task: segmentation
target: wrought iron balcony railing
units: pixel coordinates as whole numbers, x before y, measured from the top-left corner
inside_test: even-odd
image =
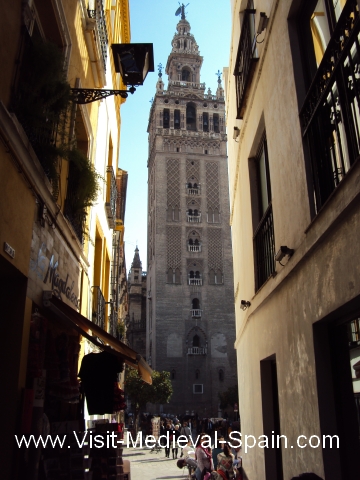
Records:
[[[114,173],[113,167],[108,165],[107,170],[107,200],[105,205],[109,227],[113,229],[115,228],[116,212],[116,205],[118,192],[117,190],[116,179]]]
[[[202,310],[200,309],[191,309],[191,315],[193,318],[197,318],[202,316]]]
[[[273,212],[271,203],[270,203],[255,232],[253,240],[254,242],[255,268],[255,282],[256,290],[258,290],[275,271],[275,262],[274,257],[275,253],[274,248],[275,243],[274,240]]]
[[[200,278],[189,278],[188,280],[188,284],[190,285],[201,286],[202,284],[202,279]]]
[[[357,0],[348,0],[343,9],[311,85],[306,96],[304,104],[300,112],[303,136],[309,148],[315,201],[315,211],[318,212],[360,155],[360,82],[359,78],[360,64],[360,46],[359,42],[360,22]]]
[[[244,11],[244,15],[242,25],[235,67],[234,72],[236,88],[237,114],[237,119],[242,119],[244,114],[246,103],[246,97],[247,91],[252,79],[258,57],[256,46],[256,39],[254,29],[254,22],[255,10],[249,8]]]
[[[96,0],[96,10],[88,9],[88,17],[96,20],[96,34],[94,31],[96,43],[99,42],[103,61],[104,71],[106,71],[106,67],[108,46],[108,37],[105,17],[102,0]]]
[[[195,188],[194,187],[188,188],[190,187],[186,187],[186,191],[188,195],[200,195],[201,191],[200,186]]]
[[[206,355],[207,353],[207,348],[205,347],[188,347],[188,351],[187,354],[190,355]]]
[[[201,221],[201,214],[197,215],[187,215],[187,221],[191,223],[200,223]]]
[[[199,245],[192,245],[188,244],[188,251],[191,252],[201,252],[201,247],[200,243]]]
[[[92,289],[93,298],[92,296],[93,313],[92,315],[94,323],[103,329],[105,328],[105,299],[99,286],[93,286]]]

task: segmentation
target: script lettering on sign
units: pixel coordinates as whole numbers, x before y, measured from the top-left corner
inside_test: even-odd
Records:
[[[70,286],[69,276],[67,273],[66,278],[61,278],[58,272],[58,266],[59,262],[54,260],[54,255],[52,255],[48,266],[48,269],[43,281],[45,283],[50,282],[54,295],[58,298],[62,300],[62,295],[65,295],[66,298],[78,308],[79,306],[79,300],[76,295],[73,291],[75,283],[73,280]]]

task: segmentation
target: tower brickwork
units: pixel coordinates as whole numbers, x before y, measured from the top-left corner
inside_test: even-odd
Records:
[[[177,26],[165,71],[168,76],[168,86],[166,91],[161,66],[149,118],[148,199],[147,342],[147,359],[155,370],[170,371],[174,392],[169,405],[163,406],[164,412],[181,414],[195,412],[203,416],[219,416],[219,393],[236,384],[235,336],[233,275],[229,209],[228,177],[226,145],[224,93],[219,75],[217,91],[213,94],[199,79],[203,60],[187,19],[182,17]]]

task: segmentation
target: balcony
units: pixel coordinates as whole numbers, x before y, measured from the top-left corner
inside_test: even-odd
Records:
[[[300,112],[304,142],[309,147],[311,166],[315,212],[318,213],[332,193],[343,180],[360,155],[360,136],[359,107],[360,101],[359,78],[359,63],[360,47],[359,43],[360,25],[358,2],[354,0],[348,0],[345,4],[319,66],[307,93],[305,100]]]
[[[255,264],[255,278],[256,290],[258,290],[275,271],[275,262],[274,257],[275,253],[274,248],[274,230],[272,208],[271,202],[270,203],[255,232],[253,240],[254,242]]]
[[[206,355],[207,353],[207,348],[205,347],[189,347],[188,350],[187,354],[190,355]]]
[[[200,187],[195,188],[191,187],[192,188],[186,187],[186,191],[187,195],[200,195],[201,191]]]
[[[108,37],[105,17],[102,0],[96,0],[95,10],[88,8],[88,17],[96,21],[96,26],[94,30],[94,37],[95,43],[100,47],[104,72],[106,72],[107,55],[108,45]]]
[[[200,243],[199,245],[194,245],[188,244],[188,251],[191,252],[201,252],[201,247]]]
[[[242,119],[245,111],[247,94],[253,77],[258,56],[256,46],[255,28],[254,25],[255,10],[247,8],[244,12],[243,21],[241,27],[241,32],[238,49],[234,73],[236,88],[237,112],[237,119]]]
[[[201,223],[201,214],[195,215],[189,215],[188,213],[187,217],[187,221],[190,223]]]
[[[205,83],[198,83],[183,81],[179,81],[169,80],[168,83],[168,88],[172,86],[178,87],[182,87],[196,89],[205,90]]]
[[[188,282],[189,285],[200,286],[202,285],[202,278],[190,278],[189,277]]]
[[[200,318],[202,315],[202,310],[200,309],[192,309],[190,310],[192,318]]]
[[[116,220],[116,211],[117,193],[117,188],[116,181],[114,173],[112,166],[107,166],[107,200],[105,204],[105,208],[106,210],[109,227],[113,229],[115,228]]]
[[[92,307],[93,312],[92,315],[92,321],[101,328],[105,330],[105,299],[99,286],[93,286],[92,289],[93,296]]]

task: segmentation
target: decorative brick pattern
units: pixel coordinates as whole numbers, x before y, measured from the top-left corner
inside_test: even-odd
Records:
[[[207,209],[216,209],[220,212],[220,205],[219,182],[219,173],[218,164],[214,162],[206,162],[206,179],[207,205]]]
[[[154,249],[155,245],[155,237],[154,220],[154,216],[155,184],[155,175],[154,173],[155,169],[154,166],[151,170],[149,177],[148,204],[149,204],[148,219],[148,258],[150,262],[155,253]]]
[[[171,268],[175,269],[177,268],[181,269],[181,227],[177,226],[167,226],[166,230],[167,236],[167,269]]]
[[[222,239],[222,233],[221,229],[209,228],[208,233],[208,266],[209,270],[213,269],[215,270],[219,270],[223,273],[223,262]]]
[[[199,161],[197,160],[191,160],[187,159],[186,162],[186,178],[188,182],[195,182],[199,183],[200,182],[200,178]]]
[[[168,159],[167,162],[167,207],[173,207],[178,206],[180,209],[180,172],[179,161],[176,159]]]

